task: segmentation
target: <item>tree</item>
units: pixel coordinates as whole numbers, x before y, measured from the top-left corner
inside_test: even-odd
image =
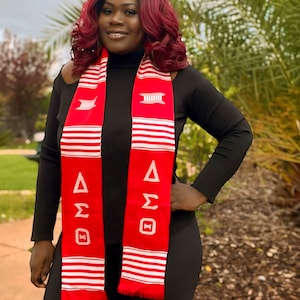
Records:
[[[50,84],[48,76],[50,63],[47,59],[45,52],[37,42],[25,39],[20,39],[5,31],[3,39],[0,43],[1,50],[0,55],[0,82],[1,108],[2,116],[5,120],[6,127],[20,137],[26,139],[31,137],[35,130],[35,124],[38,117],[38,114],[45,111],[46,94]]]

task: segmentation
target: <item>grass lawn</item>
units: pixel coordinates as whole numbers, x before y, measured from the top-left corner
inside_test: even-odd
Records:
[[[30,161],[21,155],[0,155],[0,223],[27,218],[31,217],[34,211],[35,189],[36,180],[38,164],[34,161]],[[28,192],[21,192],[21,190],[25,190]]]
[[[35,190],[35,188],[37,173],[38,163],[31,161],[27,159],[21,155],[0,155],[0,190],[11,190],[15,191],[24,190]]]
[[[0,223],[8,222],[28,218],[32,216],[34,211],[34,204],[35,196],[33,192],[24,194],[19,192],[12,192],[10,193],[0,194]]]

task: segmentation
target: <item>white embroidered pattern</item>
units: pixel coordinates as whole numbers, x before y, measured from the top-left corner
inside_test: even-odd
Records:
[[[139,94],[143,97],[143,100],[139,103],[146,104],[165,104],[164,100],[163,102],[163,97],[165,94],[166,93],[162,93],[156,92],[158,93],[143,93]]]
[[[93,109],[95,106],[96,108],[96,103],[97,97],[93,98],[95,99],[90,100],[86,100],[82,99],[78,100],[80,102],[80,106],[76,108],[76,110],[87,111]]]

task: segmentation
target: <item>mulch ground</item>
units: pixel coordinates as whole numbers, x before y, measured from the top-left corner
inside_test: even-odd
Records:
[[[300,199],[296,197],[291,197],[282,185],[280,179],[269,171],[255,167],[248,163],[244,163],[240,169],[227,185],[223,189],[218,197],[217,203],[203,208],[199,214],[199,220],[203,246],[203,266],[201,275],[194,299],[209,300],[225,300],[229,299],[246,300],[300,300]]]

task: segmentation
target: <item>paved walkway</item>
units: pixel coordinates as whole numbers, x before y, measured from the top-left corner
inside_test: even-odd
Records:
[[[43,289],[39,289],[33,286],[30,281],[30,269],[29,267],[30,251],[29,251],[33,244],[30,240],[32,222],[32,218],[24,220],[1,224],[0,225],[0,300],[42,300],[44,291]],[[35,153],[35,150],[23,149],[0,149],[0,155],[31,155]],[[58,225],[54,233],[57,238],[61,227]],[[58,224],[60,220],[58,215]]]
[[[30,240],[32,221],[32,219],[27,219],[25,220],[8,223],[0,224],[0,300],[43,300],[43,289],[39,289],[33,286],[30,281],[30,273],[29,264],[30,254],[29,250],[33,244]],[[55,231],[55,236],[57,237],[60,231],[60,226],[58,225]],[[60,224],[60,216],[58,216],[58,224]]]
[[[32,155],[36,153],[36,151],[31,149],[0,149],[0,155]]]

